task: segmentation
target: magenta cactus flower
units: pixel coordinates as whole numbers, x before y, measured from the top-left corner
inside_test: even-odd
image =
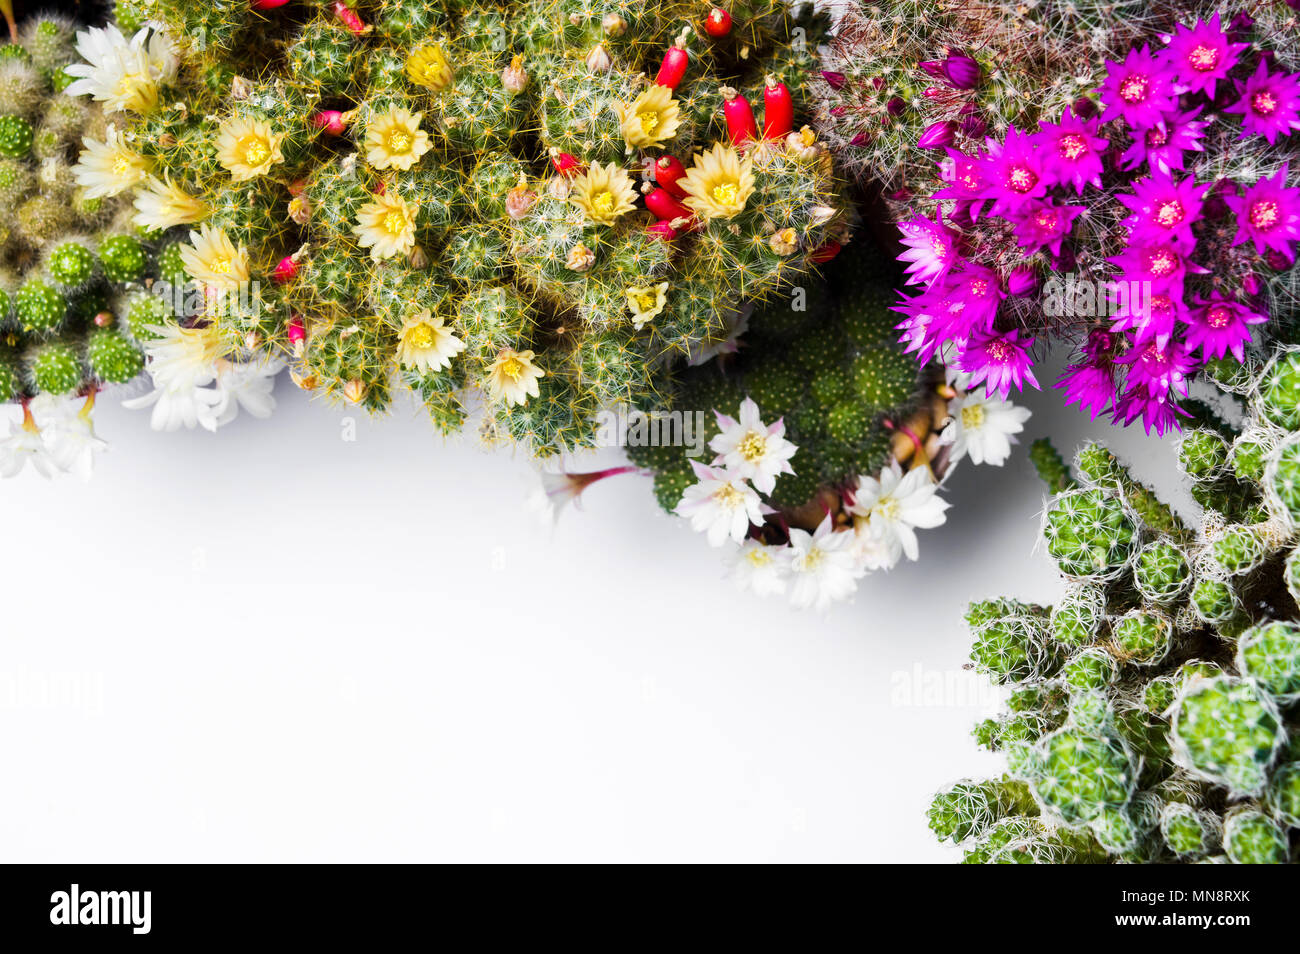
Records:
[[[1164,56],[1177,77],[1177,86],[1180,92],[1203,93],[1213,97],[1219,80],[1226,78],[1239,59],[1241,53],[1250,46],[1246,43],[1233,43],[1220,24],[1220,16],[1217,12],[1207,21],[1199,18],[1193,26],[1178,24],[1164,52]]]
[[[1042,249],[1047,249],[1055,256],[1060,256],[1062,243],[1070,233],[1074,221],[1088,209],[1082,205],[1058,205],[1050,200],[1038,200],[1025,204],[1014,218],[1016,240],[1030,254]]]
[[[1148,435],[1154,430],[1157,436],[1162,436],[1169,431],[1181,429],[1181,419],[1189,419],[1192,415],[1166,396],[1150,396],[1140,386],[1121,393],[1114,403],[1112,422],[1127,426],[1140,418]]]
[[[1113,355],[1118,337],[1102,329],[1094,329],[1089,335],[1076,362],[1068,366],[1054,387],[1065,391],[1065,405],[1078,404],[1080,411],[1088,413],[1093,420],[1110,409],[1115,395],[1115,372]]]
[[[1013,387],[1018,391],[1022,390],[1026,381],[1036,388],[1040,387],[1031,369],[1032,363],[1029,352],[1034,340],[1022,337],[1017,330],[1003,333],[985,333],[973,337],[963,351],[957,366],[959,370],[970,375],[970,388],[983,383],[987,394],[1007,399]]]
[[[1010,126],[1003,142],[988,140],[988,152],[979,160],[986,187],[985,195],[993,200],[992,211],[997,214],[1016,213],[1025,202],[1045,196],[1049,180],[1044,176],[1041,156],[1032,137]]]
[[[1144,130],[1133,130],[1131,145],[1120,155],[1121,167],[1128,170],[1140,169],[1143,164],[1148,164],[1152,170],[1167,174],[1175,170],[1184,170],[1186,152],[1204,152],[1204,131],[1210,123],[1196,119],[1203,107],[1198,106],[1186,112],[1170,114],[1163,118],[1155,125]]]
[[[1238,82],[1239,100],[1225,109],[1226,113],[1241,114],[1243,128],[1241,138],[1257,135],[1262,136],[1272,146],[1279,136],[1287,136],[1300,128],[1300,74],[1270,73],[1266,59],[1261,58],[1254,74],[1242,83]]]
[[[1133,242],[1155,244],[1168,243],[1185,252],[1190,252],[1197,243],[1191,227],[1200,218],[1204,197],[1209,185],[1197,185],[1190,176],[1177,181],[1167,173],[1155,173],[1134,183],[1132,194],[1119,193],[1116,199],[1133,213],[1121,223],[1130,230]]]
[[[947,150],[947,159],[940,164],[940,176],[946,184],[934,194],[936,199],[954,199],[962,217],[973,221],[977,219],[987,199],[988,186],[983,173],[983,157],[972,157],[950,146]]]
[[[959,127],[955,121],[941,121],[932,124],[923,131],[917,142],[917,147],[923,149],[943,149],[951,144]]]
[[[1097,131],[1098,121],[1095,117],[1086,119],[1078,117],[1068,106],[1057,123],[1040,121],[1040,132],[1033,137],[1044,149],[1044,171],[1050,184],[1072,184],[1077,194],[1082,194],[1087,184],[1100,188],[1103,168],[1102,155],[1110,142]]]
[[[1217,295],[1209,301],[1198,301],[1199,308],[1192,312],[1190,317],[1181,319],[1189,325],[1183,341],[1190,352],[1200,349],[1202,360],[1220,358],[1230,351],[1239,362],[1245,361],[1244,347],[1253,340],[1249,326],[1265,323],[1268,317],[1238,303],[1225,300]]]
[[[1120,117],[1133,127],[1144,129],[1155,125],[1167,114],[1175,110],[1176,98],[1172,71],[1169,64],[1152,54],[1149,47],[1145,45],[1139,49],[1130,50],[1123,63],[1106,60],[1107,77],[1099,93],[1106,108],[1101,117],[1103,123]]]
[[[1273,176],[1260,180],[1248,187],[1239,196],[1227,195],[1224,200],[1236,215],[1238,230],[1234,245],[1251,240],[1257,253],[1263,255],[1271,251],[1281,256],[1288,265],[1295,262],[1294,244],[1300,242],[1300,188],[1288,187],[1289,163],[1284,163]]]
[[[1116,359],[1116,363],[1127,367],[1126,383],[1129,390],[1141,389],[1150,397],[1165,398],[1173,394],[1184,396],[1188,393],[1190,376],[1198,364],[1185,346],[1176,341],[1159,342],[1152,340],[1142,344],[1133,344],[1129,351]]]
[[[1132,331],[1136,343],[1140,344],[1153,340],[1163,347],[1175,332],[1179,321],[1184,319],[1187,310],[1181,296],[1174,296],[1164,292],[1152,294],[1148,299],[1133,293],[1135,289],[1129,288],[1129,294],[1120,299],[1121,307],[1113,314],[1112,332]]]
[[[921,216],[897,224],[903,237],[902,243],[908,249],[898,257],[909,264],[905,269],[908,283],[930,283],[946,274],[958,258],[957,243],[959,235],[943,224],[941,209],[934,220]]]

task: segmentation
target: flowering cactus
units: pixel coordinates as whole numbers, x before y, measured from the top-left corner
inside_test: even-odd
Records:
[[[653,475],[655,495],[663,509],[683,516],[715,546],[732,545],[733,576],[742,587],[759,594],[786,593],[796,605],[823,608],[852,594],[863,575],[918,556],[917,530],[942,525],[948,504],[937,496],[938,485],[958,459],[968,456],[977,463],[1003,464],[1029,412],[1002,401],[953,388],[936,368],[919,369],[893,342],[890,303],[898,276],[877,249],[867,240],[849,245],[826,269],[826,280],[772,299],[738,318],[745,337],[717,361],[698,364],[681,375],[667,404],[668,415],[699,428],[692,441],[645,441],[635,425],[627,438],[629,458]]]
[[[910,279],[921,291],[900,301],[904,338],[923,360],[933,355],[999,394],[1038,383],[1031,370],[1034,344],[1061,337],[1077,346],[1076,358],[1057,386],[1086,412],[1163,433],[1195,415],[1187,399],[1190,381],[1207,366],[1243,361],[1294,320],[1299,302],[1295,249],[1300,246],[1300,139],[1300,43],[1295,12],[1282,3],[1260,4],[1228,20],[1214,6],[1190,0],[1167,9],[1136,3],[969,4],[922,14],[909,32],[896,20],[847,15],[822,79],[821,129],[852,163],[889,181]],[[900,42],[882,45],[880,33],[892,30]],[[907,53],[926,61],[908,70]]]
[[[1052,608],[1002,599],[973,604],[969,612],[975,667],[1010,689],[1006,713],[975,728],[978,742],[1007,756],[1008,775],[988,782],[964,781],[935,797],[928,816],[936,836],[962,844],[968,862],[1194,862],[1278,863],[1292,861],[1300,809],[1294,704],[1300,695],[1300,562],[1295,545],[1300,532],[1300,392],[1300,349],[1279,345],[1245,390],[1245,427],[1190,430],[1179,443],[1180,466],[1205,511],[1196,527],[1183,521],[1099,444],[1081,449],[1071,476],[1045,446],[1034,454],[1055,494],[1043,524],[1046,547],[1064,574],[1066,595]]]
[[[270,411],[269,385],[215,348],[215,336],[199,328],[181,330],[175,318],[200,308],[202,296],[185,279],[177,236],[162,224],[143,222],[132,208],[130,189],[150,177],[150,162],[128,146],[128,112],[155,103],[158,83],[175,68],[170,46],[97,29],[74,36],[74,26],[56,17],[37,17],[26,22],[19,42],[0,49],[0,198],[9,214],[0,231],[0,402],[15,402],[22,415],[0,447],[0,473],[11,477],[28,463],[47,476],[68,470],[88,477],[95,455],[106,445],[94,432],[92,410],[98,393],[133,380],[147,367],[155,388],[127,404],[153,407],[155,427],[204,424],[212,429],[234,417],[241,406],[261,415]],[[177,356],[206,358],[205,366],[187,359],[185,376],[176,376]],[[105,86],[106,68],[118,71],[117,82]]]
[[[594,443],[599,409],[617,403],[653,408],[676,360],[725,334],[724,315],[779,291],[838,248],[847,228],[829,156],[800,120],[821,25],[814,19],[796,20],[778,0],[733,6],[726,29],[689,3],[661,2],[478,4],[421,0],[275,5],[229,0],[159,0],[149,8],[181,49],[178,72],[161,83],[155,101],[138,103],[130,142],[153,171],[137,188],[137,207],[152,226],[188,228],[184,272],[208,291],[230,298],[237,286],[256,289],[210,317],[223,346],[288,358],[299,386],[378,412],[390,407],[395,389],[415,392],[443,432],[463,426],[471,391],[485,398],[484,434],[529,445],[539,456]]]

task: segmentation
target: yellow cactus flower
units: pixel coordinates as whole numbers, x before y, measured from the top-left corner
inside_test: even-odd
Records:
[[[234,117],[221,124],[217,139],[217,159],[221,166],[230,172],[234,181],[245,181],[268,173],[272,165],[284,161],[280,146],[284,135],[274,133],[270,125],[264,121]]]
[[[582,210],[587,218],[595,224],[609,225],[635,207],[636,191],[632,180],[624,170],[612,163],[605,165],[593,163],[587,172],[573,180],[570,200]]]
[[[640,94],[630,105],[620,102],[613,105],[620,122],[620,129],[628,146],[635,148],[643,148],[656,146],[672,138],[680,125],[679,108],[669,87],[655,85]]]
[[[701,219],[731,219],[744,210],[748,198],[753,194],[755,187],[751,155],[742,159],[735,148],[716,143],[709,152],[697,154],[691,167],[679,181],[679,185],[687,194],[684,203],[696,212]]]

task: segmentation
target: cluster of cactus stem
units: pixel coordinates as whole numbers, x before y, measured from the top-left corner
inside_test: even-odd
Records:
[[[892,459],[903,465],[930,464],[942,475],[946,453],[939,445],[938,433],[947,419],[945,385],[897,348],[893,329],[897,319],[891,307],[899,276],[893,263],[864,236],[847,246],[825,269],[821,280],[802,284],[757,306],[747,318],[743,340],[739,349],[680,373],[665,403],[666,411],[697,415],[705,431],[695,447],[628,440],[628,457],[653,474],[656,499],[664,510],[673,512],[686,488],[696,481],[689,456],[719,433],[715,410],[734,417],[743,399],[753,399],[766,421],[784,419],[786,438],[799,448],[791,462],[794,473],[779,476],[768,501],[776,510],[766,529],[777,536],[790,525],[813,529],[829,510],[842,515],[843,493],[861,474],[876,474]]]
[[[466,422],[472,392],[485,395],[484,434],[529,445],[539,455],[589,446],[596,440],[598,410],[614,404],[656,407],[678,360],[724,333],[729,313],[772,296],[837,252],[847,229],[830,156],[802,122],[823,22],[795,15],[779,0],[734,3],[724,32],[695,3],[569,0],[469,4],[455,0],[372,0],[279,4],[266,0],[123,0],[116,13],[127,30],[149,17],[162,22],[181,54],[181,69],[131,127],[131,143],[152,163],[159,189],[169,186],[191,203],[183,224],[234,256],[251,290],[213,318],[228,344],[287,353],[298,385],[379,412],[390,406],[396,388],[415,391],[439,429],[454,432]]]
[[[972,604],[967,616],[974,638],[971,657],[977,669],[1009,690],[1006,713],[978,724],[973,734],[981,745],[1005,755],[1008,773],[997,779],[963,781],[936,795],[928,813],[937,837],[962,845],[967,862],[1189,862],[1282,863],[1294,861],[1300,839],[1300,752],[1295,743],[1300,683],[1300,349],[1280,345],[1245,390],[1247,419],[1239,428],[1212,422],[1187,432],[1178,447],[1181,467],[1203,512],[1196,526],[1183,520],[1099,443],[1083,447],[1072,471],[1048,444],[1039,443],[1030,455],[1053,491],[1044,524],[1045,547],[1064,575],[1065,595],[1051,608],[1001,598]]]
[[[955,2],[912,0],[884,3],[855,0],[846,4],[815,85],[817,128],[833,147],[843,167],[862,180],[881,183],[899,202],[932,192],[938,186],[933,154],[916,147],[922,132],[937,123],[953,123],[958,136],[981,144],[985,135],[999,138],[1011,125],[1035,130],[1038,118],[1053,118],[1099,85],[1105,58],[1120,54],[1157,22],[1152,6],[1139,0],[1047,0],[1029,5],[986,0]]]
[[[865,1],[848,9],[827,54],[819,88],[818,127],[842,167],[883,183],[887,206],[906,234],[917,223],[951,241],[953,272],[966,265],[992,270],[1004,292],[991,333],[1023,331],[1083,344],[1076,366],[1117,377],[1147,343],[1145,319],[1109,320],[1113,308],[1075,295],[1092,293],[1112,281],[1133,288],[1148,277],[1161,305],[1191,324],[1191,309],[1217,301],[1272,319],[1252,333],[1256,343],[1291,327],[1300,313],[1300,273],[1290,256],[1243,241],[1228,205],[1256,183],[1291,168],[1290,185],[1300,182],[1300,137],[1245,134],[1234,106],[1259,61],[1276,73],[1300,69],[1300,15],[1282,0],[1231,8],[1196,0],[1151,6],[1136,0],[1046,0],[1040,3],[904,3],[878,8]],[[1047,204],[1071,202],[1078,217],[1053,242],[1040,243],[1018,223],[1030,214],[964,198],[962,189],[986,189],[984,157],[1000,154],[1012,126],[1020,136],[1039,134],[1040,123],[1064,122],[1097,124],[1103,166],[1094,181],[1062,185]],[[1158,128],[1140,130],[1099,110],[1099,89],[1132,49],[1162,50],[1175,29],[1219,14],[1231,40],[1242,44],[1240,61],[1212,95],[1196,91],[1178,97]],[[1142,260],[1153,240],[1137,241],[1130,216],[1134,183],[1165,174],[1209,189],[1186,259],[1186,302],[1181,279],[1163,296],[1155,278],[1125,260]],[[1181,125],[1198,128],[1196,144],[1183,146],[1173,167],[1159,169],[1134,140],[1165,136],[1173,143]],[[1079,400],[1095,415],[1110,410],[1127,424],[1140,414],[1148,430],[1161,416],[1116,389],[1113,406],[1067,390],[1067,401]],[[1064,297],[1044,293],[1043,282],[1056,276],[1068,281]],[[1118,333],[1126,329],[1138,331],[1136,345]],[[1168,347],[1169,333],[1156,335],[1160,348]],[[1182,348],[1181,324],[1173,339]]]
[[[99,105],[63,92],[73,80],[63,69],[76,60],[73,23],[59,17],[37,16],[26,20],[16,41],[0,46],[0,210],[0,380],[0,403],[21,402],[32,426],[29,403],[35,396],[85,396],[89,403],[100,388],[133,380],[145,365],[140,343],[152,334],[147,328],[159,320],[161,304],[145,292],[145,284],[155,273],[164,235],[139,231],[131,225],[129,197],[97,196],[78,182],[74,169],[84,138],[102,139],[109,123]]]

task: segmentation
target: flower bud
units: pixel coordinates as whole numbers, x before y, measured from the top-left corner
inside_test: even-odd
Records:
[[[982,75],[982,70],[979,64],[970,56],[960,53],[955,53],[948,56],[943,63],[943,75],[954,88],[961,90],[972,90],[978,85]]]
[[[847,81],[847,78],[844,73],[832,71],[822,71],[821,76],[830,87],[834,90],[841,90]]]
[[[918,149],[941,149],[949,145],[953,142],[958,127],[955,121],[941,121],[933,123],[923,131],[917,142]]]
[[[367,393],[367,387],[365,383],[359,379],[350,379],[343,387],[342,394],[345,400],[353,404],[357,404],[361,402]]]
[[[519,221],[523,219],[538,199],[537,194],[529,190],[523,185],[517,185],[508,192],[505,202],[505,209],[508,216],[515,221]]]
[[[583,243],[578,243],[569,250],[566,256],[566,267],[575,272],[581,273],[587,271],[595,261],[595,253]]]
[[[773,233],[769,239],[769,246],[774,253],[781,256],[787,256],[793,254],[797,249],[797,233],[795,229],[787,227]]]
[[[1039,287],[1039,280],[1034,269],[1027,266],[1020,266],[1011,271],[1006,280],[1007,291],[1013,297],[1025,297],[1035,294]]]
[[[504,89],[511,93],[520,93],[526,88],[528,81],[528,75],[523,65],[523,56],[515,55],[501,73],[501,81]]]
[[[601,44],[597,44],[588,53],[585,59],[586,66],[594,72],[607,72],[612,66],[612,62],[609,55]]]

